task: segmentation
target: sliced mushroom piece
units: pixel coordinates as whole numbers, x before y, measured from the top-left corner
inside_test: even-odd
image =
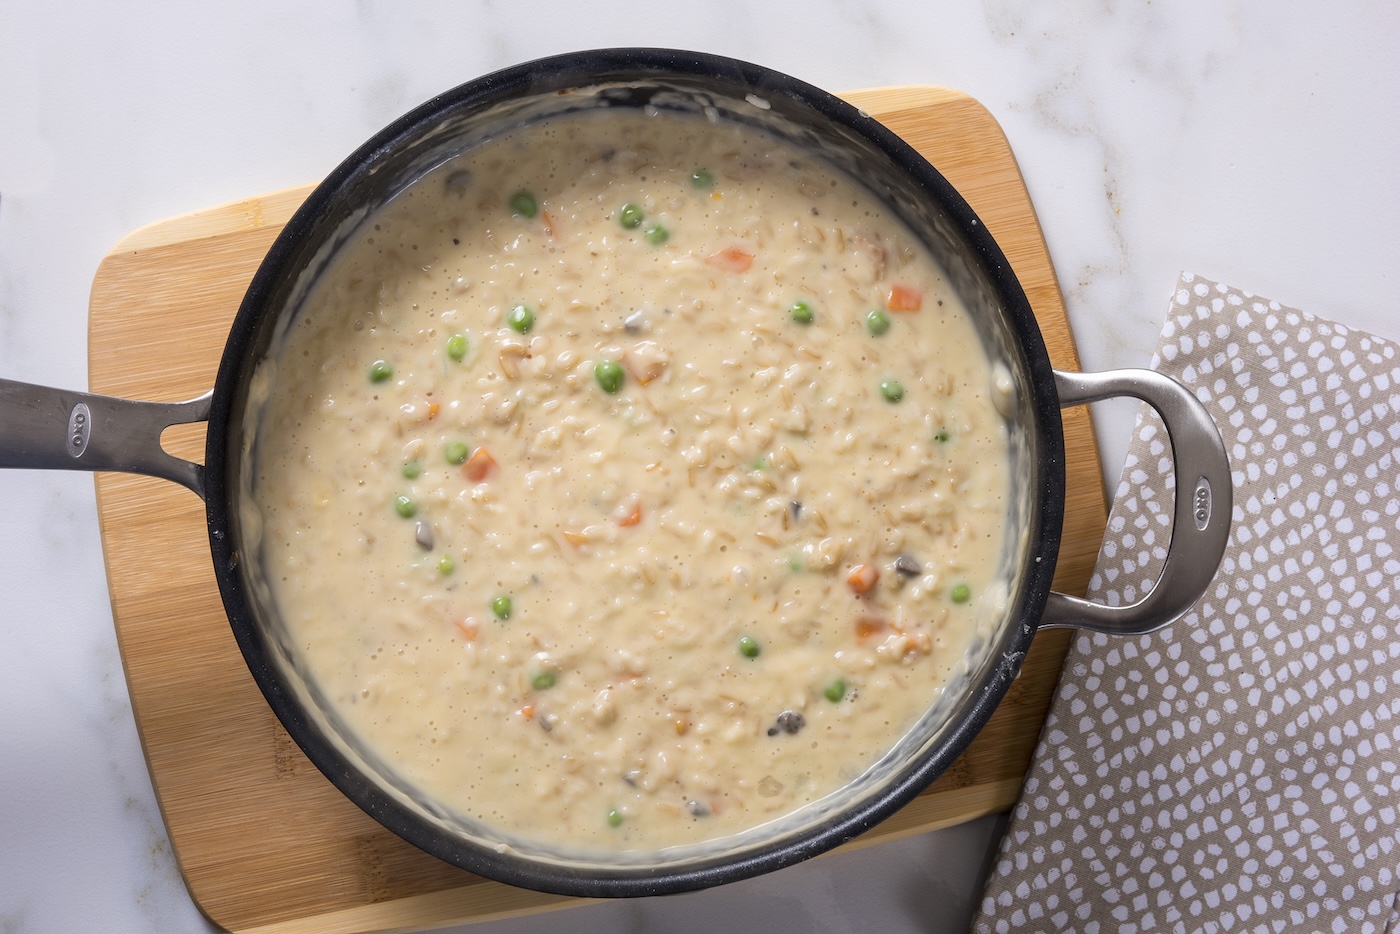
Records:
[[[894,568],[897,574],[903,577],[910,578],[917,577],[922,574],[922,567],[920,563],[909,555],[901,554],[896,559],[894,563]]]
[[[798,733],[805,725],[805,718],[801,712],[790,710],[786,710],[778,715],[774,726],[769,728],[767,732],[768,736],[775,736],[782,732],[790,735]]]

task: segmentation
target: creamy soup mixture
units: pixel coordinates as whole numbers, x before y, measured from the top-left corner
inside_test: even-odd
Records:
[[[935,700],[966,655],[978,617],[999,614],[1006,587],[995,577],[1009,499],[1005,425],[994,404],[994,369],[939,269],[896,221],[851,183],[763,135],[686,117],[633,114],[560,119],[487,143],[432,172],[375,216],[316,288],[281,350],[259,440],[253,488],[264,529],[264,566],[286,625],[311,677],[365,742],[448,807],[529,840],[593,850],[650,850],[724,836],[776,818],[830,793],[873,765]]]

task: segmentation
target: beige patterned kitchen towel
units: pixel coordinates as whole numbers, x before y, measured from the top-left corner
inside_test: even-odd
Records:
[[[1223,564],[1207,594],[1176,624],[1144,637],[1077,636],[1070,651],[1037,751],[992,870],[974,929],[979,934],[1034,932],[1400,932],[1400,364],[1398,345],[1188,274],[1178,285],[1153,366],[1189,385],[1217,420],[1229,454],[1234,486],[1233,527]],[[1090,590],[1095,599],[1117,605],[1134,602],[1152,584],[1169,538],[1171,507],[1170,447],[1155,414],[1139,418]]]

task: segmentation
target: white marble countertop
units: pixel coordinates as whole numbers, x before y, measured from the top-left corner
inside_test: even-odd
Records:
[[[57,386],[86,387],[87,292],[100,258],[136,226],[242,197],[317,180],[382,124],[437,92],[501,66],[571,49],[633,45],[693,48],[760,62],[832,90],[899,84],[944,84],[978,97],[1002,124],[1019,158],[1059,276],[1086,370],[1147,363],[1178,271],[1191,271],[1396,339],[1400,335],[1393,295],[1400,244],[1400,7],[1358,0],[1311,6],[1259,0],[1144,4],[835,0],[687,3],[309,2],[113,3],[8,0],[0,8],[0,376]],[[126,693],[105,584],[91,477],[78,474],[0,471],[0,934],[203,931],[208,928],[183,888],[158,814]],[[669,899],[573,908],[567,922],[573,930],[965,931],[997,824],[987,820],[819,861],[733,887]],[[1115,402],[1096,412],[1107,475],[1116,481],[1134,408]],[[555,926],[559,914],[473,925],[472,932],[503,934]]]

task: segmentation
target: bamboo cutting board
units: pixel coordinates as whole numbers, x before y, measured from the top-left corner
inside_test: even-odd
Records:
[[[578,903],[480,879],[428,856],[388,832],[346,800],[304,757],[266,706],[237,649],[216,593],[201,502],[183,487],[150,478],[104,473],[95,482],[114,619],[137,725],[174,851],[194,901],[210,918],[231,931],[276,934],[410,930],[505,916]],[[90,382],[93,392],[166,402],[193,397],[211,388],[229,324],[256,265],[309,187],[254,198],[142,228],[119,243],[98,269],[90,301]],[[964,195],[1002,246],[1031,300],[1056,368],[1080,368],[1053,270],[1015,159],[997,123],[979,103],[942,88],[906,87],[852,93],[847,98],[881,120],[929,158]],[[857,846],[959,822],[1008,808],[1016,799],[1069,639],[1063,631],[1039,635],[1020,677],[982,734],[951,770],[903,811],[848,846]],[[1056,587],[1079,595],[1086,587],[1106,522],[1105,498],[1087,409],[1065,411],[1068,497]],[[166,447],[193,460],[202,458],[202,426],[167,431]]]

